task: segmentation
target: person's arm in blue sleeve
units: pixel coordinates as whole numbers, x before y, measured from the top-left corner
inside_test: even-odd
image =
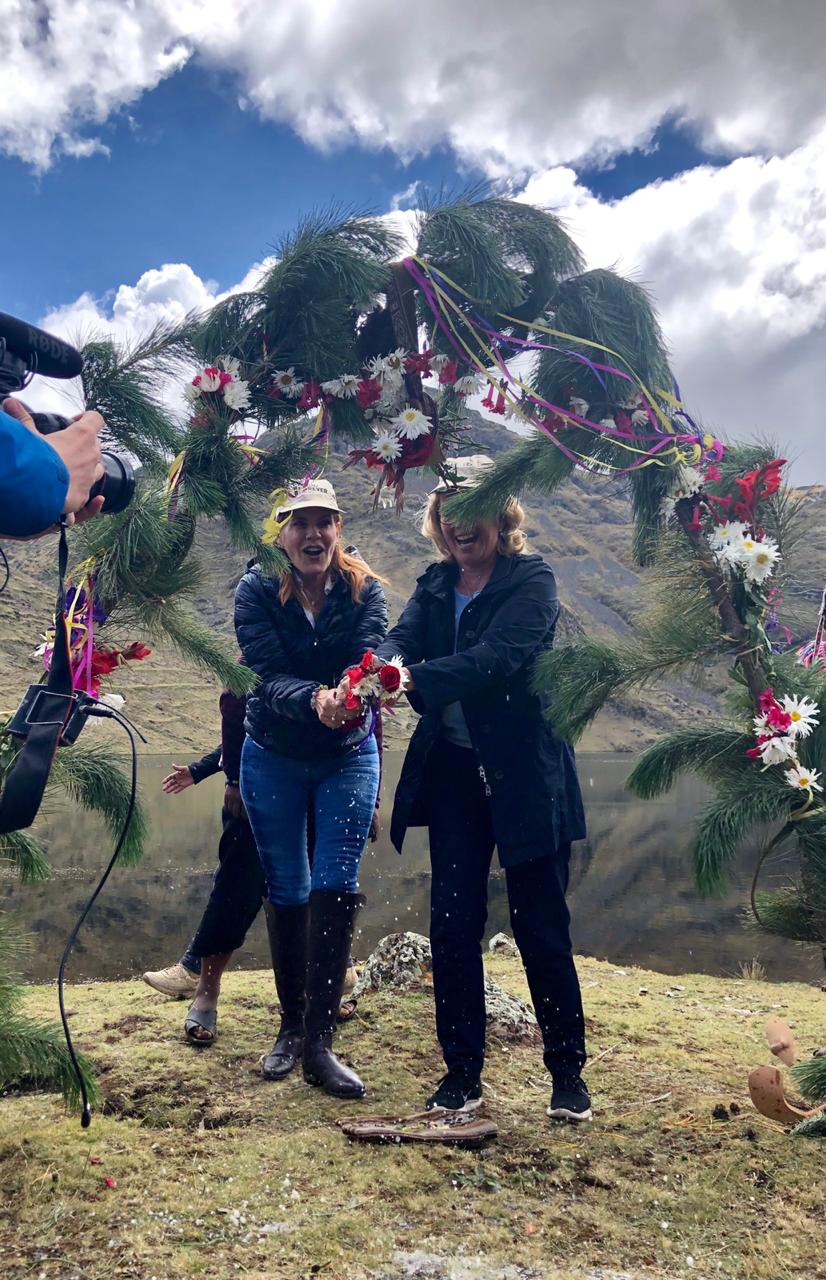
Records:
[[[69,472],[59,453],[46,441],[0,408],[0,536],[23,538],[37,536],[59,521],[65,505],[70,481]]]

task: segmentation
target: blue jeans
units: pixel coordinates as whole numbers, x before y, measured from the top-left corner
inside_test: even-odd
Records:
[[[310,761],[299,760],[262,749],[247,735],[242,751],[240,781],[241,793],[258,848],[266,882],[268,900],[278,907],[306,904],[311,890],[336,890],[346,893],[358,892],[358,873],[374,810],[379,780],[379,762],[376,741],[372,737],[362,746],[333,759]],[[312,874],[308,857],[307,818],[309,806],[314,814],[315,834]]]

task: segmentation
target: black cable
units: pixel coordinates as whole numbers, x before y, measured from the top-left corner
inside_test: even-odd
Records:
[[[0,546],[0,557],[5,573],[5,577],[0,588],[0,595],[4,592],[8,584],[10,577],[10,568],[6,554],[2,546]]]
[[[64,1005],[64,981],[66,966],[82,925],[105,885],[114,867],[123,845],[132,819],[136,800],[137,778],[137,750],[135,740],[135,732],[145,741],[139,731],[133,728],[128,720],[112,708],[101,702],[89,709],[90,715],[115,719],[126,731],[129,736],[132,755],[131,782],[130,798],[125,821],[111,858],[95,889],[84,906],[69,936],[62,956],[58,974],[58,1000],[61,1020],[68,1050],[78,1085],[82,1103],[81,1124],[83,1128],[88,1128],[91,1122],[91,1110],[85,1083],[72,1040]]]

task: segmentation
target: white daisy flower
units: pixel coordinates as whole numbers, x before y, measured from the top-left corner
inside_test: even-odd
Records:
[[[329,380],[321,383],[321,390],[326,393],[335,397],[341,397],[343,392],[340,378]]]
[[[403,348],[399,348],[383,358],[381,372],[378,376],[384,386],[391,387],[400,385],[402,381],[404,372],[404,363],[408,353]]]
[[[121,711],[126,703],[126,697],[114,692],[108,692],[99,696],[98,701],[111,708],[117,711]]]
[[[760,758],[765,765],[774,765],[796,759],[796,744],[792,738],[785,736],[775,736],[760,745]]]
[[[789,786],[797,790],[804,790],[810,792],[816,790],[822,792],[823,788],[818,781],[820,775],[819,771],[801,766],[785,771],[785,777]]]
[[[631,419],[632,425],[638,428],[645,428],[650,427],[651,423],[648,414],[644,409],[636,408],[631,414]]]
[[[709,543],[713,550],[722,550],[733,543],[741,543],[749,527],[742,522],[728,521],[716,526],[709,538]]]
[[[384,357],[376,356],[371,358],[366,362],[365,369],[369,377],[381,382],[385,367]]]
[[[296,377],[294,368],[290,367],[289,369],[276,371],[273,376],[273,383],[281,392],[286,398],[294,399],[299,397],[304,387],[304,383]]]
[[[783,697],[782,701],[784,709],[790,716],[792,723],[788,733],[794,737],[807,737],[819,723],[819,707],[815,702],[806,696],[787,696]]]
[[[241,380],[235,380],[230,383],[226,384],[223,390],[224,399],[227,406],[235,411],[241,412],[250,406],[250,394],[248,382]]]
[[[741,555],[741,561],[747,580],[758,583],[765,581],[773,572],[780,555],[779,548],[771,539],[754,542],[750,539],[743,539]]]
[[[343,374],[338,380],[340,389],[338,394],[343,398],[354,398],[357,393],[360,380],[358,376],[350,374]]]
[[[478,394],[482,390],[483,384],[483,379],[477,374],[468,374],[457,379],[454,385],[454,389],[457,394],[466,396]]]
[[[753,718],[754,733],[758,736],[771,732],[773,732],[768,725],[767,717],[761,714]]]
[[[451,358],[445,354],[436,354],[431,356],[429,362],[432,370],[440,374]]]
[[[372,451],[385,462],[392,462],[400,456],[402,451],[402,445],[398,436],[389,432],[380,432],[372,444]]]
[[[228,373],[235,379],[239,378],[240,372],[240,360],[234,357],[222,356],[219,361],[224,371]]]
[[[588,412],[590,407],[589,403],[582,398],[574,396],[570,399],[569,404],[570,410],[579,417],[587,417]]]
[[[408,406],[392,420],[392,424],[400,436],[409,440],[414,440],[430,432],[431,426],[429,419],[419,410],[411,406]]]

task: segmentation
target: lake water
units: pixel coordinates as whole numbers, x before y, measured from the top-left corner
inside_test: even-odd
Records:
[[[638,964],[668,973],[695,971],[736,976],[740,965],[758,955],[772,980],[821,978],[823,967],[818,951],[758,935],[746,928],[744,906],[756,855],[745,849],[724,898],[702,900],[694,888],[691,869],[692,820],[704,803],[705,791],[694,779],[686,779],[664,800],[642,802],[623,789],[632,757],[581,754],[578,766],[586,804],[589,839],[574,846],[570,899],[575,950],[623,965]],[[214,777],[177,796],[165,796],[159,787],[171,758],[147,756],[140,759],[140,791],[151,825],[150,848],[140,866],[116,869],[83,929],[70,966],[70,979],[114,979],[130,977],[177,960],[194,929],[208,894],[220,827],[221,780]],[[9,911],[34,942],[17,966],[28,980],[52,980],[69,930],[110,854],[109,840],[98,823],[67,802],[40,821],[38,829],[49,849],[54,874],[48,883],[24,887],[11,877],[0,880],[0,911]],[[381,839],[365,853],[360,886],[368,899],[354,953],[361,959],[388,932],[407,929],[427,934],[429,882],[426,837],[419,829],[410,832],[402,858],[394,852],[387,836],[388,810]],[[509,928],[504,879],[497,867],[491,876],[488,936]],[[235,961],[242,967],[268,966],[267,934],[260,916]],[[385,795],[389,803],[401,763],[401,752],[385,754]],[[775,865],[763,883],[767,888],[785,869]]]

